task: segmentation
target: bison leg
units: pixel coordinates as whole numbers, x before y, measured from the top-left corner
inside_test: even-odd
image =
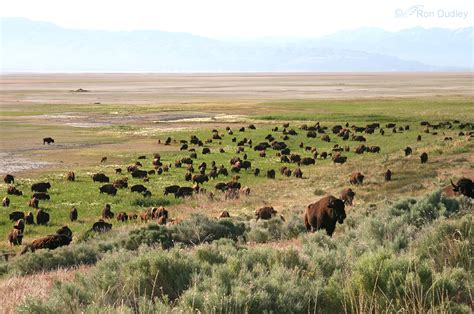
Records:
[[[312,231],[312,227],[308,220],[307,214],[306,216],[305,214],[304,221],[307,231],[311,232]]]

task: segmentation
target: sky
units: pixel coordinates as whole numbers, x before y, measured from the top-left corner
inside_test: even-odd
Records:
[[[135,0],[131,1],[115,0],[0,0],[0,17],[22,17],[38,21],[47,21],[66,28],[98,30],[115,30],[119,31],[142,30],[157,30],[190,33],[203,36],[217,38],[297,37],[314,37],[362,27],[377,27],[392,31],[419,26],[427,28],[433,27],[454,28],[474,26],[474,0],[421,0],[347,0],[223,0]]]

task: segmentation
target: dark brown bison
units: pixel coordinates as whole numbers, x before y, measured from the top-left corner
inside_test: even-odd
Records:
[[[304,157],[306,158],[302,158],[300,164],[303,165],[314,165],[315,163],[315,159],[314,159],[310,157]]]
[[[341,195],[340,199],[343,200],[344,204],[346,204],[352,206],[352,203],[354,198],[356,194],[355,193],[351,188],[346,188],[348,189],[344,189],[341,193]]]
[[[39,208],[39,200],[37,198],[33,197],[28,203],[29,207],[36,208],[36,209]]]
[[[342,156],[338,154],[337,153],[334,157],[333,155],[332,161],[336,164],[343,164],[347,161],[347,157],[346,156]]]
[[[407,146],[404,150],[405,154],[405,156],[408,156],[412,154],[412,148]]]
[[[126,177],[124,178],[115,180],[112,185],[116,188],[119,189],[129,188],[128,187],[128,178]]]
[[[461,178],[455,185],[451,180],[451,184],[453,188],[453,192],[459,193],[470,198],[474,198],[474,192],[473,194],[474,188],[474,184],[472,180],[467,178]]]
[[[152,211],[152,218],[155,219],[163,218],[165,219],[165,223],[169,216],[169,212],[163,207],[159,207],[157,208],[153,208]]]
[[[194,190],[192,187],[180,187],[176,193],[175,194],[175,198],[183,198],[194,195],[193,194]]]
[[[45,225],[49,222],[50,218],[50,217],[49,213],[45,212],[43,209],[39,209],[36,215],[36,220],[38,225]]]
[[[267,178],[271,179],[275,179],[275,174],[276,176],[275,170],[271,169],[272,170],[268,170],[266,174]]]
[[[10,203],[10,199],[8,197],[4,197],[6,198],[3,198],[2,202],[2,206],[5,207],[9,207]]]
[[[321,229],[325,229],[329,237],[333,235],[337,221],[338,221],[341,225],[346,217],[344,201],[333,196],[329,195],[314,203],[307,206],[305,210],[304,217],[304,222],[307,230],[313,232]]]
[[[391,181],[392,173],[393,172],[389,169],[387,169],[387,170],[384,174],[385,181]]]
[[[44,192],[37,192],[33,194],[32,198],[37,198],[39,200],[50,200],[50,195]]]
[[[116,174],[122,174],[122,169],[120,168],[116,168],[115,171]]]
[[[215,187],[216,190],[219,190],[223,192],[226,190],[227,190],[227,184],[228,183],[220,182],[216,184]]]
[[[22,231],[19,230],[15,228],[13,228],[8,235],[8,239],[10,246],[22,245],[23,234]]]
[[[255,214],[256,216],[256,220],[263,219],[261,220],[266,220],[270,219],[276,215],[277,213],[277,212],[274,208],[269,206],[265,206],[256,210]]]
[[[107,161],[107,157],[105,156],[103,157],[102,157],[100,162],[103,163]]]
[[[116,188],[111,184],[106,184],[100,187],[99,186],[100,193],[104,193],[115,196],[117,193],[117,188]]]
[[[6,184],[10,184],[14,183],[14,176],[10,174],[8,174],[4,176],[4,181]]]
[[[259,176],[260,172],[260,169],[259,168],[255,168],[254,172],[254,176]]]
[[[138,170],[133,171],[131,174],[133,178],[143,178],[147,177],[148,173],[146,172],[148,171],[142,170],[136,169]]]
[[[370,146],[368,149],[369,152],[374,153],[380,153],[381,149],[379,146]]]
[[[48,144],[48,145],[52,143],[54,143],[54,139],[50,137],[45,137],[47,138],[43,138],[43,145]]]
[[[109,177],[102,173],[97,173],[93,175],[92,178],[94,182],[99,182],[103,183],[110,182],[110,181]]]
[[[69,181],[74,182],[75,180],[75,173],[73,171],[69,171],[66,175],[67,181]]]
[[[181,187],[177,185],[172,185],[170,186],[165,187],[164,191],[164,195],[173,194],[175,194],[178,190]]]
[[[14,195],[19,196],[23,195],[22,191],[18,190],[16,187],[12,186],[8,186],[7,190],[7,194],[10,195]]]
[[[422,164],[427,163],[428,159],[428,154],[425,152],[423,152],[420,156],[420,161]]]
[[[57,230],[56,234],[47,236],[34,240],[22,250],[21,255],[29,251],[33,252],[39,249],[48,249],[53,250],[59,247],[69,245],[72,240],[72,231],[66,226],[65,226]]]
[[[33,225],[34,223],[34,216],[32,212],[31,211],[27,213],[25,217],[25,223],[29,225]]]
[[[21,219],[24,219],[25,217],[25,216],[24,212],[16,211],[9,213],[9,218],[11,221],[15,221],[15,222]]]
[[[72,207],[69,214],[70,220],[72,222],[77,220],[78,218],[78,212],[76,207]]]
[[[422,136],[420,134],[419,136],[418,134],[417,139],[418,142],[422,140]]]
[[[202,184],[205,182],[208,182],[209,180],[208,176],[203,174],[197,174],[192,177],[192,181],[193,183]]]
[[[364,177],[365,177],[362,173],[358,172],[354,172],[356,173],[352,173],[349,180],[350,183],[355,185],[356,184],[363,184]]]
[[[146,192],[148,189],[144,186],[140,184],[136,184],[131,187],[131,192],[135,192],[142,193]]]
[[[98,232],[100,233],[110,231],[112,228],[112,224],[106,222],[102,219],[99,219],[98,221],[93,224],[92,229],[94,232]]]
[[[102,218],[105,219],[112,219],[114,217],[114,213],[111,211],[111,207],[110,204],[105,204],[103,209],[102,212]]]
[[[366,146],[362,144],[362,145],[357,146],[355,149],[355,153],[358,154],[363,154],[367,149],[367,147]]]

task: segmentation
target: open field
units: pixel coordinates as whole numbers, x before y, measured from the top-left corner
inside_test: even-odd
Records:
[[[274,280],[284,282],[298,271],[287,265],[293,263],[316,278],[323,273],[321,281],[293,283],[296,289],[317,283],[322,291],[331,285],[327,282],[341,282],[341,274],[322,262],[320,257],[307,252],[324,248],[329,259],[339,255],[361,263],[333,266],[349,277],[371,259],[403,259],[404,263],[424,250],[420,243],[438,232],[438,228],[463,225],[463,241],[472,242],[472,208],[461,198],[455,215],[441,214],[421,225],[409,222],[418,209],[413,209],[411,215],[396,217],[391,206],[399,200],[414,197],[420,198],[462,177],[474,178],[474,146],[472,137],[458,133],[472,131],[474,107],[471,73],[421,73],[417,74],[225,75],[111,75],[6,75],[1,78],[0,174],[15,174],[15,186],[24,192],[22,196],[10,196],[11,206],[0,210],[0,251],[19,252],[21,247],[10,248],[6,240],[13,223],[7,219],[13,210],[29,211],[30,187],[33,182],[50,181],[50,201],[40,201],[40,207],[52,216],[47,226],[28,225],[25,230],[23,243],[51,233],[67,224],[75,236],[70,250],[83,250],[75,262],[59,261],[57,266],[68,267],[91,264],[86,270],[79,268],[89,282],[105,268],[120,260],[125,265],[133,266],[136,249],[141,252],[138,257],[149,262],[159,254],[161,260],[181,256],[183,269],[193,269],[200,279],[183,278],[183,287],[163,288],[167,293],[138,293],[143,299],[107,301],[105,297],[96,303],[109,306],[112,313],[125,306],[146,308],[147,297],[154,296],[160,299],[154,310],[159,311],[176,306],[186,310],[196,307],[204,311],[237,311],[262,312],[260,308],[233,290],[227,294],[219,290],[209,280],[219,277],[213,270],[196,267],[194,258],[208,260],[209,264],[236,265],[240,253],[250,260],[252,253],[270,259],[268,271]],[[134,232],[154,232],[154,222],[148,226],[140,220],[122,223],[112,219],[113,229],[110,236],[91,236],[88,231],[100,215],[105,202],[111,204],[113,212],[142,213],[147,207],[163,205],[170,211],[170,218],[195,221],[197,213],[215,219],[224,209],[230,212],[229,232],[247,252],[223,243],[223,249],[214,255],[219,245],[198,245],[195,250],[154,252],[157,240],[140,240],[132,245],[127,241]],[[358,170],[366,176],[362,186],[352,186],[356,193],[354,206],[346,208],[348,222],[337,226],[332,240],[321,233],[306,235],[302,218],[303,208],[327,194],[338,196],[344,188],[350,187],[349,176]],[[198,153],[193,162],[196,174],[200,163],[223,165],[229,170],[229,176],[208,180],[201,187],[214,194],[213,200],[205,193],[186,199],[177,199],[172,195],[162,195],[167,185],[193,186],[184,179],[186,167],[176,168],[175,161],[191,154],[188,150],[180,150],[180,141],[189,140],[192,134],[204,142],[204,146],[190,145]],[[269,148],[263,158],[252,148],[270,134],[278,141],[283,141],[283,122],[297,132],[284,141],[293,154],[312,157],[306,146],[332,154],[334,145],[349,146],[350,151],[341,153],[349,158],[343,166],[318,156],[316,164],[307,166],[281,162],[276,150]],[[372,295],[369,287],[366,295],[355,295],[357,290],[348,289],[345,300],[339,300],[337,306],[322,298],[320,309],[336,309],[348,312],[381,312],[390,300]],[[242,185],[250,187],[251,193],[236,200],[225,200],[223,193],[214,189],[215,183],[231,181],[230,158],[245,155],[252,166],[238,173]],[[153,195],[145,198],[129,189],[119,189],[116,196],[101,195],[98,188],[103,184],[92,181],[91,175],[98,172],[105,173],[112,181],[127,176],[129,185],[144,184]],[[34,268],[35,254],[29,253],[0,265],[0,272],[18,287],[24,286],[23,277],[43,270],[26,271],[23,265]],[[368,139],[363,143],[350,139],[346,141],[330,131],[334,125],[364,126],[378,121],[385,132],[384,136],[376,129],[374,134],[356,133]],[[149,182],[131,177],[125,168],[140,160],[143,169],[152,170],[153,154],[160,153],[162,164],[172,164],[168,173],[149,175]],[[426,300],[416,306],[421,310],[438,308],[448,311],[457,303],[465,305],[473,297],[459,294],[457,298],[441,289],[442,296],[449,299],[442,302]],[[446,262],[446,269],[435,269],[431,263],[436,259],[431,254],[416,267],[426,262],[436,278],[461,269],[472,271],[468,262]],[[272,205],[286,221],[274,218],[268,222],[255,222],[255,209]],[[188,241],[185,235],[188,225],[168,227],[175,241],[186,245],[207,242],[202,239]],[[328,129],[309,139],[302,125],[313,126],[317,121]],[[283,176],[279,171],[282,166],[303,170],[303,179]],[[382,152],[357,154],[353,151],[361,144],[380,147]],[[312,300],[295,306],[297,312],[318,309]],[[433,202],[450,212],[449,201],[427,197],[428,202]],[[254,145],[244,144],[244,152],[236,153],[236,144],[244,138],[251,139]],[[69,222],[69,208],[76,206],[80,216],[77,222]],[[435,124],[446,121],[452,122],[437,129],[419,125],[423,120]],[[410,304],[395,304],[386,308],[409,312]],[[276,312],[285,312],[284,302],[267,305]],[[72,312],[89,308],[84,304],[69,304]],[[21,300],[21,293],[8,292],[0,286],[0,292]],[[385,183],[383,174],[389,168],[393,173],[393,180]],[[68,171],[75,171],[76,182],[68,182],[65,177]],[[407,302],[408,298],[397,293],[386,298]],[[272,168],[277,172],[275,180],[266,178],[264,174]],[[429,154],[428,162],[421,165],[419,156],[423,151]],[[55,144],[43,145],[42,139],[49,136],[55,138]],[[44,270],[56,269],[47,265],[52,256],[44,256]],[[413,156],[405,156],[403,150],[407,145],[413,149]],[[215,128],[222,138],[206,142],[213,134]],[[320,268],[308,268],[306,263],[317,260]],[[29,303],[22,309],[26,312],[32,311],[37,304]],[[375,225],[385,220],[394,224],[382,228]],[[388,123],[396,123],[397,133],[384,126]],[[351,251],[351,241],[358,241],[360,246]],[[472,288],[472,275],[463,278]],[[5,197],[7,185],[2,182],[0,187]],[[202,147],[210,148],[211,154],[202,154]],[[96,256],[85,262],[80,262],[88,254]],[[82,93],[70,92],[79,88],[91,91]],[[34,296],[48,295],[43,291],[34,291]],[[171,145],[163,145],[167,137],[172,137]],[[330,135],[330,143],[322,140],[324,134]],[[77,293],[83,293],[81,284],[77,281]],[[115,174],[115,168],[123,168],[123,174]],[[54,312],[55,301],[46,306]],[[258,177],[253,174],[255,168],[262,170]],[[166,286],[167,278],[160,278],[160,284]],[[230,127],[235,134],[227,134],[225,127]],[[216,295],[200,295],[207,290]],[[239,230],[239,224],[245,225],[245,232]],[[108,156],[105,163],[99,162],[103,156]],[[260,285],[249,279],[248,285]],[[461,128],[463,123],[472,123],[467,127]],[[12,302],[5,309],[12,310]]]

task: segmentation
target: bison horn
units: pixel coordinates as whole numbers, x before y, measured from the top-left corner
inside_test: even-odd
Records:
[[[452,187],[453,185],[454,190],[457,190],[458,189],[458,185],[457,187],[453,182],[451,178],[450,180]]]

